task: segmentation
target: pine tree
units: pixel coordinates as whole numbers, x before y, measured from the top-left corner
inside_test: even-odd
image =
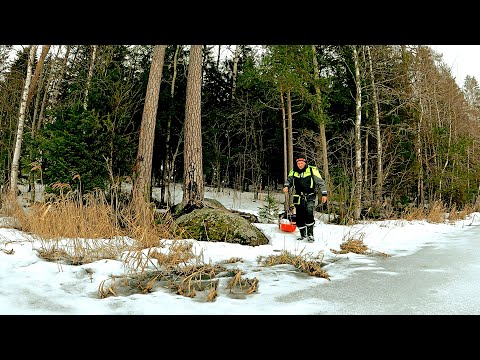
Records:
[[[279,211],[278,204],[275,198],[271,195],[267,195],[265,205],[259,208],[259,217],[261,222],[268,223],[273,223],[277,221],[279,216]]]

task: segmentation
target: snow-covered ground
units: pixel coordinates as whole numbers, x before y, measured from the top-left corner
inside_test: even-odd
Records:
[[[242,297],[235,296],[226,288],[225,278],[220,281],[217,298],[212,303],[174,294],[170,290],[159,287],[150,293],[125,296],[111,296],[103,299],[99,299],[99,285],[114,276],[122,276],[127,270],[121,260],[102,260],[82,265],[68,265],[45,261],[38,256],[39,240],[29,234],[11,228],[0,228],[0,314],[312,314],[333,311],[328,303],[320,299],[311,298],[307,301],[283,300],[290,294],[297,294],[314,286],[320,286],[347,278],[357,271],[379,267],[377,256],[401,257],[413,254],[429,244],[446,244],[452,234],[462,237],[471,226],[480,224],[480,213],[470,214],[467,219],[448,223],[437,224],[424,221],[412,221],[396,220],[363,222],[349,226],[329,224],[322,221],[321,216],[317,212],[314,233],[316,242],[310,243],[296,241],[298,230],[292,233],[281,232],[277,223],[260,223],[255,225],[269,238],[269,244],[255,247],[236,244],[191,240],[195,252],[202,255],[205,263],[217,263],[233,258],[241,258],[233,266],[243,271],[246,278],[257,278],[259,286],[256,292]],[[329,279],[310,276],[297,270],[291,265],[264,266],[259,259],[278,254],[285,250],[293,254],[321,257],[326,264],[323,268],[329,275]],[[258,214],[259,209],[265,204],[263,193],[262,200],[253,200],[254,194],[231,191],[216,192],[208,188],[204,197],[218,200],[228,208]],[[374,255],[351,254],[338,254],[341,243],[349,239],[362,239]],[[175,190],[176,203],[181,199],[181,189],[178,185]],[[281,210],[284,193],[275,193]]]

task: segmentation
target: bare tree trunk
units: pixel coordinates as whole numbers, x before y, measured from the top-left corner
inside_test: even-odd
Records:
[[[204,193],[202,153],[201,113],[202,64],[202,45],[191,45],[188,69],[186,96],[186,104],[184,128],[184,162],[183,197],[182,202],[184,206],[201,207],[204,197]]]
[[[158,103],[166,45],[154,45],[153,54],[150,70],[140,131],[138,149],[135,167],[134,182],[132,189],[132,202],[137,209],[141,209],[149,202],[151,181],[151,177],[153,150]]]
[[[287,146],[288,148],[287,133],[288,126],[286,123],[286,113],[284,100],[283,93],[282,85],[280,83],[280,100],[282,116],[283,139],[283,143],[284,165],[284,180],[287,179],[288,175],[288,153]]]
[[[287,102],[288,124],[288,133],[287,131],[288,137],[288,173],[293,167],[293,160],[294,162],[293,155],[293,121],[292,114],[291,93],[289,89],[287,92]]]
[[[288,118],[287,123],[288,121],[287,132],[288,154],[288,174],[293,168],[294,157],[293,150],[293,119],[292,114],[291,93],[289,89],[287,92],[287,112]],[[292,201],[292,194],[289,190],[288,194],[289,198],[289,205]]]
[[[180,131],[179,138],[175,151],[172,155],[172,159],[171,160],[169,170],[172,177],[175,171],[175,163],[178,156],[180,152],[180,145],[182,144],[183,140],[183,133],[184,129],[182,126],[182,129]],[[175,192],[171,198],[170,196],[170,189],[168,189],[169,193],[169,198],[174,199],[175,197]],[[175,190],[175,185],[174,187],[174,192]],[[167,204],[169,206],[170,206],[168,202]]]
[[[13,158],[12,163],[10,183],[10,192],[16,195],[19,169],[19,163],[21,148],[23,137],[23,133],[26,109],[26,104],[31,81],[33,64],[34,62],[37,49],[38,45],[32,45],[30,49],[29,58],[27,68],[27,72],[25,82],[20,105],[19,116],[15,146]]]
[[[52,87],[52,90],[56,91],[55,90],[53,86],[54,79],[54,75],[56,74],[56,65],[61,48],[59,45],[55,59],[51,60],[50,68],[49,73],[48,79],[46,84],[44,93],[37,122],[36,123],[36,130],[38,131],[40,128],[43,121],[44,114],[47,103],[47,99],[50,92],[48,88]],[[33,124],[32,126],[32,132],[33,130]]]
[[[232,95],[232,99],[236,98],[235,97],[236,89],[236,83],[238,63],[238,45],[236,45],[234,53],[233,66],[233,72]]]
[[[50,48],[50,45],[43,45],[41,54],[36,66],[35,71],[32,78],[30,87],[27,99],[26,107],[28,108],[29,105],[36,90],[40,75],[43,71],[43,67],[44,61],[47,55]]]
[[[320,118],[319,127],[320,131],[321,145],[322,149],[323,171],[323,176],[325,180],[327,187],[330,191],[331,187],[329,171],[327,151],[327,143],[325,127],[325,123],[323,115],[323,109],[321,103],[321,90],[318,82],[319,80],[319,68],[315,49],[315,45],[312,45],[314,71],[315,87],[317,103],[317,111]],[[321,196],[321,192],[317,195]],[[329,201],[326,205],[329,206]]]
[[[375,124],[376,135],[377,145],[377,174],[376,179],[375,198],[378,203],[382,203],[383,179],[383,154],[381,134],[380,127],[380,122],[379,107],[378,98],[374,76],[373,69],[373,64],[371,55],[370,50],[370,46],[366,46],[367,55],[369,60],[370,73],[372,89],[373,104]]]
[[[446,169],[449,162],[450,152],[452,140],[452,125],[451,121],[449,125],[448,140],[448,145],[447,149],[448,149],[445,155],[446,159],[443,167],[441,171],[441,175],[439,181],[439,185],[440,201],[442,198],[442,179],[444,178]]]
[[[165,148],[165,159],[163,169],[161,189],[161,203],[167,205],[168,208],[171,203],[170,181],[172,174],[170,163],[170,148],[171,126],[172,115],[169,115],[167,123],[166,133]],[[170,106],[173,106],[173,102],[175,86],[176,79],[177,75],[178,55],[180,47],[178,44],[176,48],[173,61],[173,74],[170,92],[170,97],[172,102]],[[165,194],[167,199],[165,201]]]
[[[45,73],[43,65],[44,63],[44,58],[48,52],[49,45],[45,52],[45,45],[42,50],[41,58],[37,64],[35,72],[33,77],[31,86],[29,92],[29,96],[31,100],[34,93],[32,90],[32,86],[35,86],[38,82],[38,90],[37,95],[35,98],[34,111],[32,120],[31,131],[31,136],[33,140],[35,138],[36,124],[39,112],[40,102],[40,95],[42,92],[42,88],[45,87],[44,94],[43,98],[45,98],[48,91],[48,82],[44,87],[44,77]],[[35,182],[35,172],[30,170],[29,179],[29,184],[30,198],[32,203],[35,202],[36,195]],[[31,147],[30,152],[30,161],[32,167],[37,167],[33,165],[34,159],[33,149]],[[38,80],[34,85],[33,80],[35,80],[35,74]],[[27,97],[27,107],[28,109],[29,100]],[[38,73],[40,74],[38,79]]]
[[[83,103],[84,110],[87,110],[89,89],[91,81],[93,74],[94,65],[96,57],[97,45],[93,45],[92,48],[92,53],[90,65],[87,78],[84,99],[84,105]]]
[[[219,45],[218,46],[217,60],[216,65],[217,70],[219,70],[219,66],[221,54],[221,47],[223,46]]]
[[[354,216],[355,220],[360,219],[361,210],[362,188],[362,181],[363,183],[361,160],[362,160],[361,137],[361,115],[362,101],[361,97],[362,95],[360,71],[360,65],[356,45],[352,45],[355,69],[356,98],[356,110],[355,133],[355,179],[354,202]]]
[[[223,180],[224,187],[228,186],[228,185],[230,182],[230,171],[231,151],[231,136],[229,135],[229,131],[228,129],[226,133],[227,143],[227,148],[228,152],[227,161],[225,168],[225,177]]]
[[[51,102],[52,105],[55,105],[57,101],[60,91],[59,92],[60,84],[62,81],[67,67],[68,59],[70,53],[71,47],[70,45],[67,45],[66,48],[64,60],[60,70],[60,74],[59,75],[56,79],[53,86],[53,96]]]
[[[367,189],[371,192],[372,189],[368,187],[368,174],[369,154],[369,150],[368,146],[369,142],[369,130],[367,126],[365,133],[364,146],[364,176],[365,192]],[[369,115],[367,109],[365,112],[365,117],[367,120]]]
[[[421,134],[423,123],[423,109],[422,98],[419,99],[420,107],[419,118],[417,126],[416,143],[417,147],[416,152],[418,164],[417,192],[417,208],[424,204],[425,197],[424,192],[423,175],[424,177],[423,170],[422,147]]]
[[[35,99],[34,110],[32,121],[31,131],[32,135],[32,138],[34,138],[36,126],[36,124],[38,116],[40,103],[40,96],[42,89],[44,80],[44,74],[43,67],[39,69],[38,66],[38,62],[37,65],[36,71],[40,71],[40,75],[37,83],[39,83],[38,89],[38,93]],[[31,87],[29,91],[29,96],[32,96],[33,92]],[[28,109],[29,102],[27,98],[27,107]]]
[[[289,171],[288,168],[288,160],[287,143],[288,143],[287,139],[287,135],[286,114],[283,93],[282,85],[280,83],[280,99],[282,115],[283,138],[284,168],[284,176],[283,180],[285,181],[287,179]],[[289,193],[285,193],[284,209],[286,213],[288,211],[289,203],[290,203],[289,198]]]

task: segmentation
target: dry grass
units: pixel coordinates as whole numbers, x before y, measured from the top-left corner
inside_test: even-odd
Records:
[[[167,213],[160,217],[156,214],[154,206],[147,206],[141,210],[127,206],[113,206],[107,202],[103,193],[99,191],[82,196],[71,191],[64,193],[67,187],[57,183],[60,195],[48,195],[42,203],[35,203],[29,208],[24,209],[13,195],[3,194],[1,200],[0,215],[12,218],[10,226],[29,233],[41,243],[37,253],[46,260],[60,264],[81,265],[101,259],[121,259],[129,270],[122,276],[113,276],[101,282],[98,289],[99,298],[152,292],[157,288],[166,288],[177,294],[188,297],[199,297],[205,301],[214,301],[218,295],[219,277],[230,277],[225,289],[234,295],[247,295],[257,292],[259,282],[257,278],[250,279],[245,277],[241,270],[229,269],[225,266],[242,262],[241,258],[234,257],[215,264],[204,264],[202,254],[194,254],[192,242],[179,240],[182,231]],[[268,256],[263,262],[264,266],[288,264],[309,275],[324,278],[330,280],[328,273],[322,269],[323,251],[316,255],[299,253],[297,256],[284,250],[281,254]],[[402,216],[407,220],[415,220],[426,219],[430,222],[444,222],[447,218],[451,221],[465,218],[469,213],[473,212],[473,208],[467,207],[459,211],[454,207],[447,212],[444,205],[439,202],[433,204],[427,209],[407,209]],[[378,253],[385,256],[389,255],[370,250],[363,242],[363,233],[358,237],[345,239],[340,246],[340,250],[331,250],[337,254],[352,253],[368,255]]]
[[[21,209],[15,213],[15,217],[19,220],[20,224],[19,229],[26,232],[35,234],[43,238],[55,239],[56,238],[112,238],[118,236],[126,235],[119,226],[116,225],[116,214],[106,201],[104,195],[100,192],[88,194],[81,198],[73,192],[69,192],[58,196],[50,195],[49,200],[41,203],[35,203],[25,211]]]
[[[327,272],[321,268],[324,264],[322,262],[325,253],[321,252],[317,256],[313,256],[310,254],[306,254],[302,255],[302,253],[295,255],[285,250],[278,255],[271,255],[265,258],[263,262],[264,266],[272,266],[282,264],[289,264],[294,266],[295,268],[312,276],[324,278],[330,280]],[[261,262],[263,258],[259,258],[259,262]]]
[[[455,204],[452,209],[449,211],[448,216],[448,220],[450,221],[465,220],[467,216],[475,211],[475,206],[473,205],[468,205],[463,208],[464,209],[458,210]]]
[[[357,254],[368,254],[370,253],[367,245],[364,244],[362,239],[350,239],[346,241],[345,241],[340,244],[340,250],[331,249],[332,252],[336,254],[354,253]]]
[[[14,228],[18,228],[20,225],[16,217],[19,213],[23,213],[23,211],[19,203],[18,203],[16,195],[9,193],[4,193],[0,194],[1,203],[0,206],[0,216],[8,218],[7,224],[3,225]]]
[[[417,220],[425,220],[431,223],[443,223],[447,221],[452,221],[463,220],[471,213],[475,211],[475,205],[466,205],[463,209],[459,210],[455,204],[449,209],[443,203],[439,201],[435,201],[430,205],[426,207],[418,208],[414,207],[410,207],[404,210],[402,218],[408,221]]]
[[[231,258],[223,261],[223,263],[227,264],[231,264],[239,262],[240,262],[244,261],[240,258],[234,257]]]
[[[98,292],[100,297],[103,298],[110,296],[128,295],[132,293],[148,293],[154,290],[156,286],[168,289],[179,295],[193,298],[202,292],[205,301],[212,301],[217,297],[218,275],[227,269],[220,265],[202,264],[190,264],[188,260],[197,258],[191,253],[185,254],[181,247],[173,247],[169,249],[177,252],[168,254],[152,253],[152,258],[158,259],[158,269],[153,271],[148,270],[138,273],[134,273],[119,278],[113,277],[108,281],[104,281],[100,284]]]
[[[15,199],[2,198],[2,214],[12,216],[16,221],[13,227],[31,234],[41,244],[37,251],[39,256],[48,261],[57,262],[60,269],[62,264],[77,265],[84,264],[101,259],[122,259],[128,270],[124,276],[113,276],[101,282],[98,291],[100,298],[138,293],[147,293],[158,287],[167,288],[182,296],[195,297],[201,293],[205,301],[213,301],[218,295],[218,277],[221,272],[234,276],[232,272],[228,272],[223,264],[212,265],[203,263],[203,254],[193,254],[191,242],[165,239],[178,239],[183,230],[178,228],[168,213],[160,217],[156,215],[153,205],[143,208],[128,206],[113,208],[107,201],[102,192],[94,192],[84,196],[71,192],[62,192],[67,188],[58,183],[57,188],[62,190],[59,195],[49,195],[44,202],[34,204],[27,209],[22,208]],[[259,280],[253,281],[235,278],[228,289],[243,288],[248,284],[247,294],[254,292]],[[242,260],[238,258],[232,258],[224,262],[228,265]]]
[[[331,249],[332,253],[337,254],[341,254],[352,253],[364,255],[379,255],[384,257],[388,257],[389,255],[385,253],[369,249],[367,245],[363,242],[365,235],[364,233],[360,233],[358,238],[348,238],[344,239],[340,245],[340,250]]]
[[[231,293],[235,291],[237,292],[239,291],[248,295],[253,293],[257,291],[258,287],[258,282],[257,278],[250,279],[242,277],[242,271],[237,271],[231,280],[230,279],[227,285],[227,289],[229,289]]]
[[[127,252],[125,259],[128,263],[137,256],[140,250],[156,246],[161,246],[161,238],[175,238],[170,225],[172,221],[165,217],[157,223],[154,218],[155,209],[148,207],[142,210],[141,216],[127,206],[115,209],[110,205],[101,191],[92,192],[83,196],[71,191],[64,194],[62,190],[59,195],[49,194],[42,203],[34,203],[31,207],[24,209],[18,205],[18,201],[4,202],[7,214],[11,214],[16,220],[15,228],[31,234],[40,241],[39,255],[49,261],[64,261],[70,264],[82,264],[101,259],[117,259],[122,253]],[[129,238],[136,241],[128,241]]]

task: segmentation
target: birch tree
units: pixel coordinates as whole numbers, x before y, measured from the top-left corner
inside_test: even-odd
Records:
[[[360,63],[356,45],[352,45],[355,75],[356,95],[356,101],[355,136],[355,178],[353,199],[354,209],[354,217],[357,221],[360,217],[361,211],[362,187],[363,185],[361,159],[362,161],[361,134],[361,120],[362,116],[361,112],[362,104],[362,90],[360,72]]]
[[[88,96],[91,80],[93,76],[93,71],[96,57],[97,45],[93,45],[92,50],[91,60],[87,77],[87,79],[84,97],[84,101],[83,106],[85,110],[87,110],[88,100]]]
[[[238,65],[239,58],[238,49],[239,46],[237,45],[235,46],[233,63],[232,86],[232,99],[236,98],[235,97],[237,81]]]
[[[21,148],[23,137],[23,133],[26,110],[27,99],[31,81],[32,74],[32,70],[38,45],[32,45],[30,49],[29,58],[27,66],[27,70],[25,82],[21,100],[20,105],[19,115],[15,145],[13,158],[12,163],[10,183],[10,192],[16,196],[17,186]]]
[[[380,126],[380,120],[378,100],[378,95],[377,95],[375,79],[373,69],[373,65],[372,58],[370,50],[370,46],[366,45],[366,51],[368,58],[368,63],[370,72],[370,76],[372,91],[373,105],[375,124],[375,129],[377,144],[377,171],[376,186],[375,197],[378,202],[380,202],[382,197],[383,177],[383,167],[382,160],[383,156],[381,135]]]

